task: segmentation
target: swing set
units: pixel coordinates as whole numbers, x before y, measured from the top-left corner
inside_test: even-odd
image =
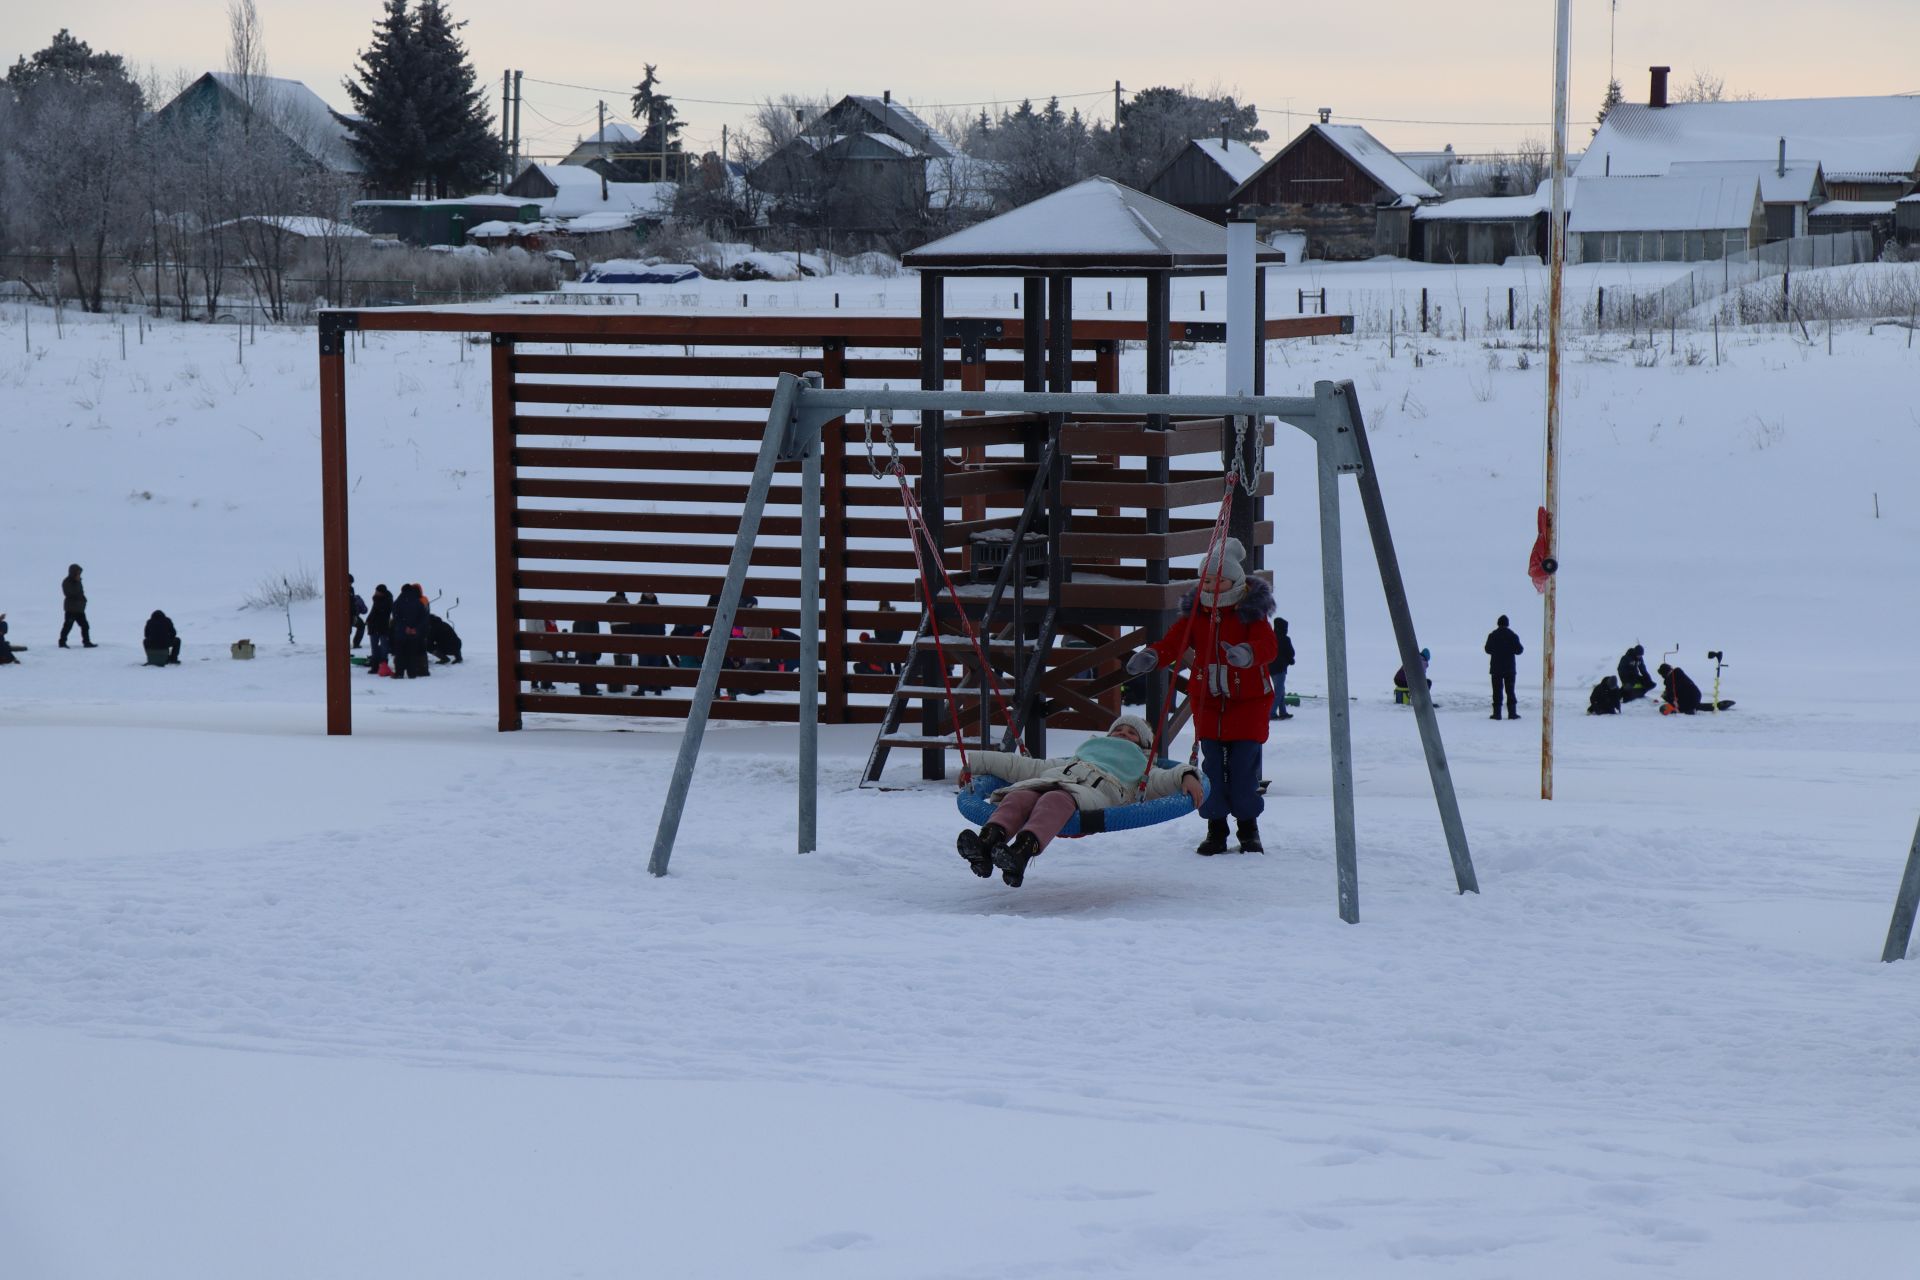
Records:
[[[930,416],[970,411],[1044,416],[1048,434],[1034,484],[1059,488],[1061,433],[1070,418],[1167,420],[1175,416],[1211,417],[1236,422],[1236,455],[1243,456],[1248,428],[1271,417],[1299,429],[1315,441],[1325,627],[1337,902],[1341,919],[1359,921],[1339,484],[1342,474],[1356,478],[1400,657],[1412,669],[1419,648],[1353,383],[1317,382],[1312,397],[863,389],[826,389],[819,374],[779,376],[650,858],[650,873],[666,875],[712,706],[718,691],[730,636],[775,471],[784,462],[801,470],[798,852],[814,852],[817,842],[820,439],[826,425],[854,414],[908,411]],[[927,518],[895,449],[889,464],[908,516],[922,596],[949,698],[954,694],[937,622],[948,615],[957,620],[1006,727],[1009,745],[1020,738],[1018,720],[1000,691],[980,636],[927,528]],[[1431,697],[1418,681],[1413,691],[1415,715],[1458,892],[1479,891]],[[1107,814],[1104,824],[1076,823],[1074,835],[1166,820],[1190,809],[1185,796],[1174,796],[1179,811],[1164,814],[1140,802]],[[1224,535],[1243,467],[1228,467],[1225,492],[1207,549],[1210,559]],[[925,553],[930,548],[950,605],[938,600]],[[995,600],[1006,585],[1015,557],[1010,556],[995,585]],[[1162,698],[1154,753],[1164,740],[1167,714]],[[979,778],[960,802],[984,798]],[[1014,536],[1016,546],[1034,509],[1031,504]],[[965,760],[964,734],[955,742]]]

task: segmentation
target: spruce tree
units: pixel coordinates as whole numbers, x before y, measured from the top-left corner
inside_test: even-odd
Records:
[[[678,138],[685,125],[677,117],[677,111],[668,96],[658,92],[657,64],[644,64],[643,79],[635,88],[631,103],[633,117],[643,125],[643,136],[638,149],[644,154],[679,153],[682,148]]]
[[[372,44],[361,53],[355,75],[343,83],[358,117],[346,119],[351,145],[361,161],[370,187],[383,194],[406,195],[428,168],[427,137],[415,95],[421,79],[419,50],[406,0],[385,0],[383,16],[376,22]]]
[[[435,197],[464,194],[486,185],[499,170],[501,153],[485,94],[478,86],[476,73],[457,32],[465,23],[452,21],[442,0],[421,0],[414,18],[413,35],[419,68],[418,114],[425,141],[425,176]]]
[[[1609,83],[1603,103],[1596,117],[1596,123],[1589,137],[1597,136],[1599,126],[1603,124],[1613,108],[1623,100],[1622,86],[1617,79],[1612,79]]]

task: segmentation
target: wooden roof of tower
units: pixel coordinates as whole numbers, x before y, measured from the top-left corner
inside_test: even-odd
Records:
[[[1226,268],[1226,228],[1106,178],[1092,178],[906,253],[902,265],[952,274],[1010,274],[1064,272],[1082,275],[1136,275],[1153,270],[1180,274],[1219,274]],[[1255,252],[1257,262],[1283,263],[1281,253],[1262,247]]]

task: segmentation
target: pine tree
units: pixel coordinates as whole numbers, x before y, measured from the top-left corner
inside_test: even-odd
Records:
[[[421,77],[419,51],[406,0],[385,0],[384,13],[375,26],[372,44],[361,53],[354,78],[343,82],[358,118],[346,119],[351,145],[361,161],[370,186],[378,192],[405,195],[428,168],[426,135],[415,96]]]
[[[1623,97],[1621,83],[1616,79],[1612,79],[1609,83],[1603,103],[1596,117],[1596,123],[1589,137],[1597,136],[1600,125],[1604,123],[1613,108],[1621,102]]]
[[[642,123],[643,135],[639,149],[646,154],[677,153],[681,151],[679,136],[684,127],[669,97],[658,92],[657,64],[644,64],[643,79],[635,88],[631,103],[633,117]]]
[[[451,21],[442,0],[421,0],[413,21],[413,36],[422,78],[418,115],[425,138],[425,176],[435,197],[464,194],[486,185],[500,167],[501,150],[486,99],[458,32],[466,23]]]

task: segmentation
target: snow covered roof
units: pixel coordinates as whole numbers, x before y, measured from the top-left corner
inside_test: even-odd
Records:
[[[947,157],[960,154],[951,142],[932,128],[925,120],[898,103],[883,98],[860,95],[850,95],[845,101],[855,103],[875,118],[884,122],[890,132],[931,155]]]
[[[906,266],[969,270],[1016,266],[1075,270],[1217,267],[1225,262],[1227,231],[1222,226],[1105,178],[1091,178],[908,253],[902,260]],[[1257,250],[1260,260],[1281,261],[1283,256],[1269,249]]]
[[[1762,199],[1766,203],[1806,203],[1820,191],[1821,165],[1816,161],[1790,161],[1781,174],[1777,159],[1769,161],[1724,160],[1720,161],[1674,161],[1668,171],[1675,176],[1757,176]]]
[[[1747,228],[1753,222],[1758,204],[1758,178],[1751,176],[1606,177],[1581,179],[1568,226],[1572,233],[1628,231],[1727,230]]]
[[[349,140],[351,136],[340,115],[301,81],[274,77],[254,77],[252,86],[256,112],[264,113],[269,121],[315,161],[336,172],[361,172],[363,167]],[[208,78],[232,98],[244,101],[246,85],[230,72],[208,72]]]
[[[1899,201],[1889,200],[1870,201],[1860,200],[1831,200],[1814,207],[1809,212],[1808,217],[1875,216],[1891,215]]]
[[[1830,182],[1844,171],[1912,175],[1920,166],[1920,97],[1886,96],[1677,103],[1663,108],[1624,102],[1611,109],[1576,171],[1583,178],[1600,176],[1609,170],[1614,175],[1665,174],[1675,161],[1728,160],[1771,162],[1777,157],[1780,138],[1786,139],[1787,159],[1822,163]]]
[[[309,238],[331,235],[344,238],[371,238],[369,233],[349,224],[321,217],[288,215],[249,215],[214,224],[213,230],[245,223],[268,225],[295,236]]]
[[[820,149],[824,151],[842,149],[856,142],[864,142],[880,146],[906,159],[916,159],[926,154],[907,141],[886,133],[867,131],[834,136],[830,143]]]
[[[1439,198],[1439,192],[1361,125],[1316,124],[1308,127],[1318,132],[1377,182],[1400,197]]]
[[[1265,159],[1248,144],[1237,140],[1222,140],[1217,137],[1192,139],[1190,145],[1221,169],[1236,186],[1253,176],[1265,164]]]
[[[1474,197],[1450,200],[1440,203],[1422,204],[1413,214],[1414,219],[1420,221],[1505,221],[1529,219],[1545,211],[1549,202],[1542,191],[1530,195],[1489,197]]]
[[[589,145],[603,142],[625,144],[640,143],[644,138],[644,132],[633,124],[620,120],[608,120],[604,126],[604,131],[599,125],[591,132],[577,139],[580,145]]]
[[[925,169],[925,181],[930,207],[936,209],[962,208],[980,210],[991,209],[994,202],[992,183],[997,174],[995,166],[990,162],[962,154],[949,158],[931,157]]]
[[[541,206],[543,213],[553,217],[575,217],[594,212],[619,211],[650,217],[663,216],[671,207],[678,184],[667,182],[638,183],[606,182],[604,199],[600,172],[584,166],[545,164],[533,165],[556,189],[556,196],[529,201]]]

